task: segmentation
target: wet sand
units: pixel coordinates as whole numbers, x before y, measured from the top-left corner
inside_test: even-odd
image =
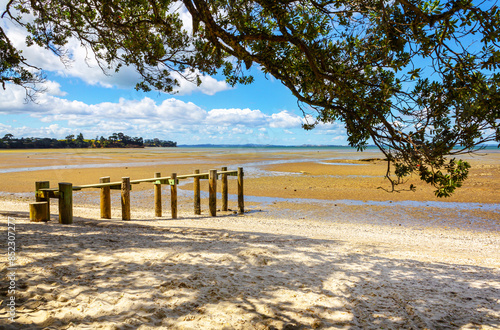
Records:
[[[0,197],[33,200],[34,181],[50,181],[52,187],[56,187],[58,182],[70,182],[76,185],[98,183],[100,177],[110,176],[112,181],[118,182],[125,176],[135,179],[152,178],[155,172],[161,172],[165,177],[175,172],[179,175],[193,173],[195,169],[205,172],[227,166],[230,170],[242,166],[245,174],[246,209],[279,218],[308,218],[327,221],[341,221],[419,226],[436,226],[478,230],[500,230],[500,151],[491,149],[481,154],[464,157],[473,164],[468,181],[450,198],[438,198],[434,196],[433,188],[413,177],[397,192],[388,192],[391,184],[384,178],[387,164],[381,160],[367,161],[362,159],[381,159],[381,153],[373,151],[359,153],[351,150],[303,149],[241,149],[151,148],[147,149],[110,149],[1,151],[0,156]],[[153,193],[152,184],[133,185],[132,205],[153,208]],[[192,180],[184,180],[179,187],[179,209],[192,210]],[[97,189],[74,192],[75,205],[98,205],[99,193]],[[118,215],[120,206],[119,193],[115,192],[113,196],[113,210]],[[229,178],[229,193],[234,195],[236,191],[236,180]],[[168,210],[169,186],[164,186],[165,202]],[[202,180],[202,188],[205,197],[208,190],[207,180]],[[411,183],[417,187],[415,193],[407,190]],[[234,210],[235,196],[231,196]],[[208,205],[205,199],[201,205]]]
[[[213,152],[206,150],[184,148],[180,150],[176,148],[157,150],[153,149],[67,150],[0,151],[0,191],[19,193],[33,191],[35,181],[50,181],[54,187],[59,182],[71,182],[75,185],[97,183],[100,177],[110,176],[112,181],[120,181],[122,177],[128,176],[133,179],[153,177],[155,172],[161,172],[165,177],[174,172],[178,174],[191,174],[195,168],[207,173],[209,169],[227,166],[231,169],[241,166],[245,168],[247,184],[246,191],[248,195],[290,198],[305,198],[331,200],[342,200],[346,199],[383,201],[390,200],[444,201],[451,202],[500,203],[500,194],[493,193],[500,189],[500,151],[490,150],[479,155],[463,157],[471,162],[472,166],[468,181],[450,198],[442,199],[434,196],[433,188],[420,181],[417,177],[411,177],[406,184],[399,187],[400,192],[388,192],[391,188],[390,184],[385,178],[387,163],[381,160],[369,161],[360,161],[360,159],[373,159],[382,158],[379,152],[343,152],[322,150],[318,151],[281,151],[271,152],[260,149],[250,149],[220,150]],[[416,192],[408,191],[410,184],[417,186]],[[139,190],[150,189],[144,185],[133,186]]]
[[[141,150],[0,152],[0,222],[2,231],[7,231],[7,218],[16,219],[17,266],[16,322],[8,322],[5,301],[9,298],[4,285],[1,292],[0,326],[13,329],[71,328],[140,329],[398,329],[402,328],[433,329],[492,329],[500,327],[500,215],[498,189],[500,178],[500,153],[472,158],[471,178],[451,200],[434,199],[431,189],[417,182],[417,192],[388,193],[377,187],[388,187],[383,178],[386,166],[381,162],[363,162],[358,159],[381,157],[378,153],[333,153],[325,150],[268,152],[241,150],[211,154],[195,150]],[[155,218],[152,203],[152,185],[146,184],[132,186],[132,221],[120,221],[119,194],[113,194],[113,220],[99,220],[98,191],[75,192],[74,224],[63,226],[57,223],[55,200],[50,223],[29,223],[28,205],[36,179],[81,184],[97,183],[100,176],[110,176],[113,182],[126,175],[134,179],[152,177],[154,172],[188,174],[197,169],[204,171],[222,166],[245,168],[246,214],[240,215],[221,211],[216,219],[208,216],[206,199],[202,203],[202,216],[193,216],[190,181],[180,186],[179,220],[170,220],[167,205],[162,218]],[[29,167],[58,165],[58,169],[1,173],[1,169]],[[81,168],[103,163],[114,163],[113,167]],[[231,178],[229,192],[235,193],[235,179]],[[236,201],[231,199],[229,207],[236,210]],[[2,274],[7,273],[7,263],[2,263]],[[63,168],[74,164],[80,168]],[[168,204],[167,190],[163,201]]]

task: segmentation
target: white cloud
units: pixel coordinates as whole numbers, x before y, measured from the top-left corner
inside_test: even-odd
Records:
[[[223,125],[228,126],[240,124],[247,126],[265,126],[268,120],[269,116],[266,115],[259,110],[243,109],[231,108],[233,109],[213,109],[208,112],[207,123],[214,125]]]
[[[246,128],[239,126],[241,127],[238,127],[232,128],[230,132],[234,134],[242,134],[249,135],[254,133],[254,131],[255,130]]]
[[[64,127],[60,127],[58,124],[54,124],[37,128],[30,127],[26,126],[18,127],[12,127],[14,126],[0,124],[0,137],[2,137],[6,134],[9,133],[14,135],[14,137],[48,137],[53,138],[66,136],[70,134],[75,134],[76,130]]]
[[[61,90],[61,85],[58,83],[57,82],[48,80],[41,86],[43,90],[44,89],[45,89],[45,93],[56,96],[63,96],[67,95],[67,93]]]
[[[301,126],[303,122],[303,118],[296,115],[294,115],[285,110],[275,114],[272,114],[271,119],[270,127],[277,128],[292,128],[301,127]]]
[[[174,98],[170,98],[162,102],[158,109],[157,118],[172,121],[179,121],[183,122],[185,121],[193,123],[200,122],[204,120],[207,116],[206,111],[202,109],[198,106],[191,102],[186,103],[182,101],[178,100]]]
[[[202,83],[199,87],[194,83],[183,78],[180,74],[176,72],[171,72],[172,78],[176,79],[179,83],[179,87],[175,88],[175,91],[180,95],[188,95],[194,92],[201,92],[208,95],[213,95],[218,92],[231,89],[231,87],[224,81],[219,81],[212,77],[208,76],[201,76],[200,81],[201,79]],[[189,76],[191,74],[186,70],[183,75]],[[195,70],[195,74],[199,74],[199,70]]]
[[[7,85],[7,87],[5,90],[1,90],[0,95],[0,114],[5,113],[13,114],[18,113],[26,113],[27,106],[24,101],[26,94],[25,90],[21,88],[12,88],[11,85]]]
[[[222,134],[226,133],[239,134],[253,134],[254,127],[265,133],[267,128],[297,127],[301,121],[300,117],[292,115],[286,111],[275,114],[268,115],[259,110],[233,108],[227,109],[213,109],[208,111],[191,102],[186,102],[173,98],[167,99],[158,104],[150,98],[146,97],[140,100],[127,100],[122,98],[117,102],[104,102],[96,104],[87,104],[80,101],[69,100],[56,96],[62,94],[57,83],[50,82],[48,86],[51,93],[40,94],[37,103],[24,103],[24,91],[20,86],[9,85],[6,91],[0,94],[0,113],[7,114],[28,114],[46,124],[63,121],[67,122],[68,127],[110,130],[116,130],[120,128],[137,129],[149,131],[158,131],[171,130],[188,132],[193,131],[203,131],[208,134]]]

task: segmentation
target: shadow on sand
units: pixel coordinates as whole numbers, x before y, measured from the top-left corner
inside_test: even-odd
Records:
[[[370,329],[388,328],[393,329],[444,329],[500,327],[500,288],[497,269],[455,264],[431,263],[408,259],[381,257],[377,255],[381,247],[353,245],[346,241],[307,238],[299,236],[227,230],[196,228],[196,221],[210,221],[202,218],[194,220],[192,227],[161,226],[127,222],[76,218],[73,225],[62,226],[52,221],[47,224],[27,222],[28,213],[4,214],[17,218],[16,243],[18,250],[16,309],[18,319],[13,323],[8,322],[4,303],[1,312],[3,326],[11,329],[72,328],[93,328],[98,327],[131,329],[146,326],[152,328],[254,329],[300,329],[323,328]],[[1,285],[0,300],[9,299],[6,286]],[[1,225],[5,229],[7,225],[2,218]]]

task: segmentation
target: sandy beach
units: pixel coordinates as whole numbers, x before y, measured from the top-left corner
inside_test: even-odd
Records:
[[[359,329],[500,329],[500,205],[500,155],[498,151],[470,158],[472,165],[470,179],[456,195],[445,201],[433,198],[432,189],[419,184],[416,192],[388,193],[379,187],[388,187],[383,177],[386,163],[362,159],[381,158],[378,153],[333,152],[326,150],[260,152],[252,151],[206,153],[179,149],[164,152],[149,149],[133,154],[120,150],[100,151],[13,151],[0,153],[0,222],[5,243],[9,221],[15,224],[16,261],[14,267],[4,258],[2,264],[0,327],[14,329]],[[191,181],[179,186],[179,220],[170,219],[167,205],[162,218],[154,218],[151,184],[134,186],[132,193],[132,221],[120,221],[119,196],[113,194],[113,220],[100,220],[97,190],[74,193],[74,224],[62,226],[58,223],[56,201],[52,202],[52,219],[47,223],[29,223],[28,203],[33,200],[34,180],[80,184],[96,183],[101,176],[111,176],[112,182],[129,175],[132,179],[152,177],[154,172],[185,174],[222,166],[245,168],[246,213],[220,212],[216,218],[208,216],[207,203],[203,198],[201,217],[192,213]],[[15,274],[16,319],[11,323],[7,305],[9,280],[7,276],[13,270]],[[234,194],[235,180],[230,180],[229,193]],[[231,197],[229,208],[236,209],[236,201]],[[7,257],[7,244],[2,244],[2,254]]]

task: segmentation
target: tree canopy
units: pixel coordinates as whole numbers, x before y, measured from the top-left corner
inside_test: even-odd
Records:
[[[143,78],[136,88],[147,91],[155,89],[170,93],[178,83],[169,73],[175,71],[198,83],[200,74],[223,73],[230,84],[252,83],[252,77],[245,72],[254,64],[267,74],[281,81],[294,95],[308,122],[304,127],[311,130],[318,123],[342,122],[347,130],[349,144],[361,150],[372,142],[384,153],[388,161],[387,175],[394,189],[407,176],[415,172],[424,181],[435,186],[437,196],[448,196],[467,178],[469,163],[454,159],[458,155],[476,150],[488,142],[500,143],[499,79],[500,51],[500,14],[495,1],[449,0],[302,0],[298,1],[286,0],[186,0],[180,1],[158,0],[76,0],[42,1],[10,0],[3,16],[25,27],[29,33],[27,41],[47,48],[61,56],[65,56],[64,47],[70,38],[76,38],[95,54],[104,70],[118,70],[124,65],[134,66]],[[2,51],[18,58],[7,67],[1,66],[2,83],[5,79],[21,85],[28,79],[22,75],[24,62],[2,32]],[[179,12],[187,10],[192,19],[191,26],[184,26]]]
[[[5,90],[7,83],[12,83],[24,86],[27,92],[27,97],[29,98],[33,95],[33,91],[36,87],[35,84],[43,81],[42,73],[31,70],[36,69],[29,65],[22,56],[19,50],[13,47],[9,39],[1,27],[0,28],[0,83]]]

